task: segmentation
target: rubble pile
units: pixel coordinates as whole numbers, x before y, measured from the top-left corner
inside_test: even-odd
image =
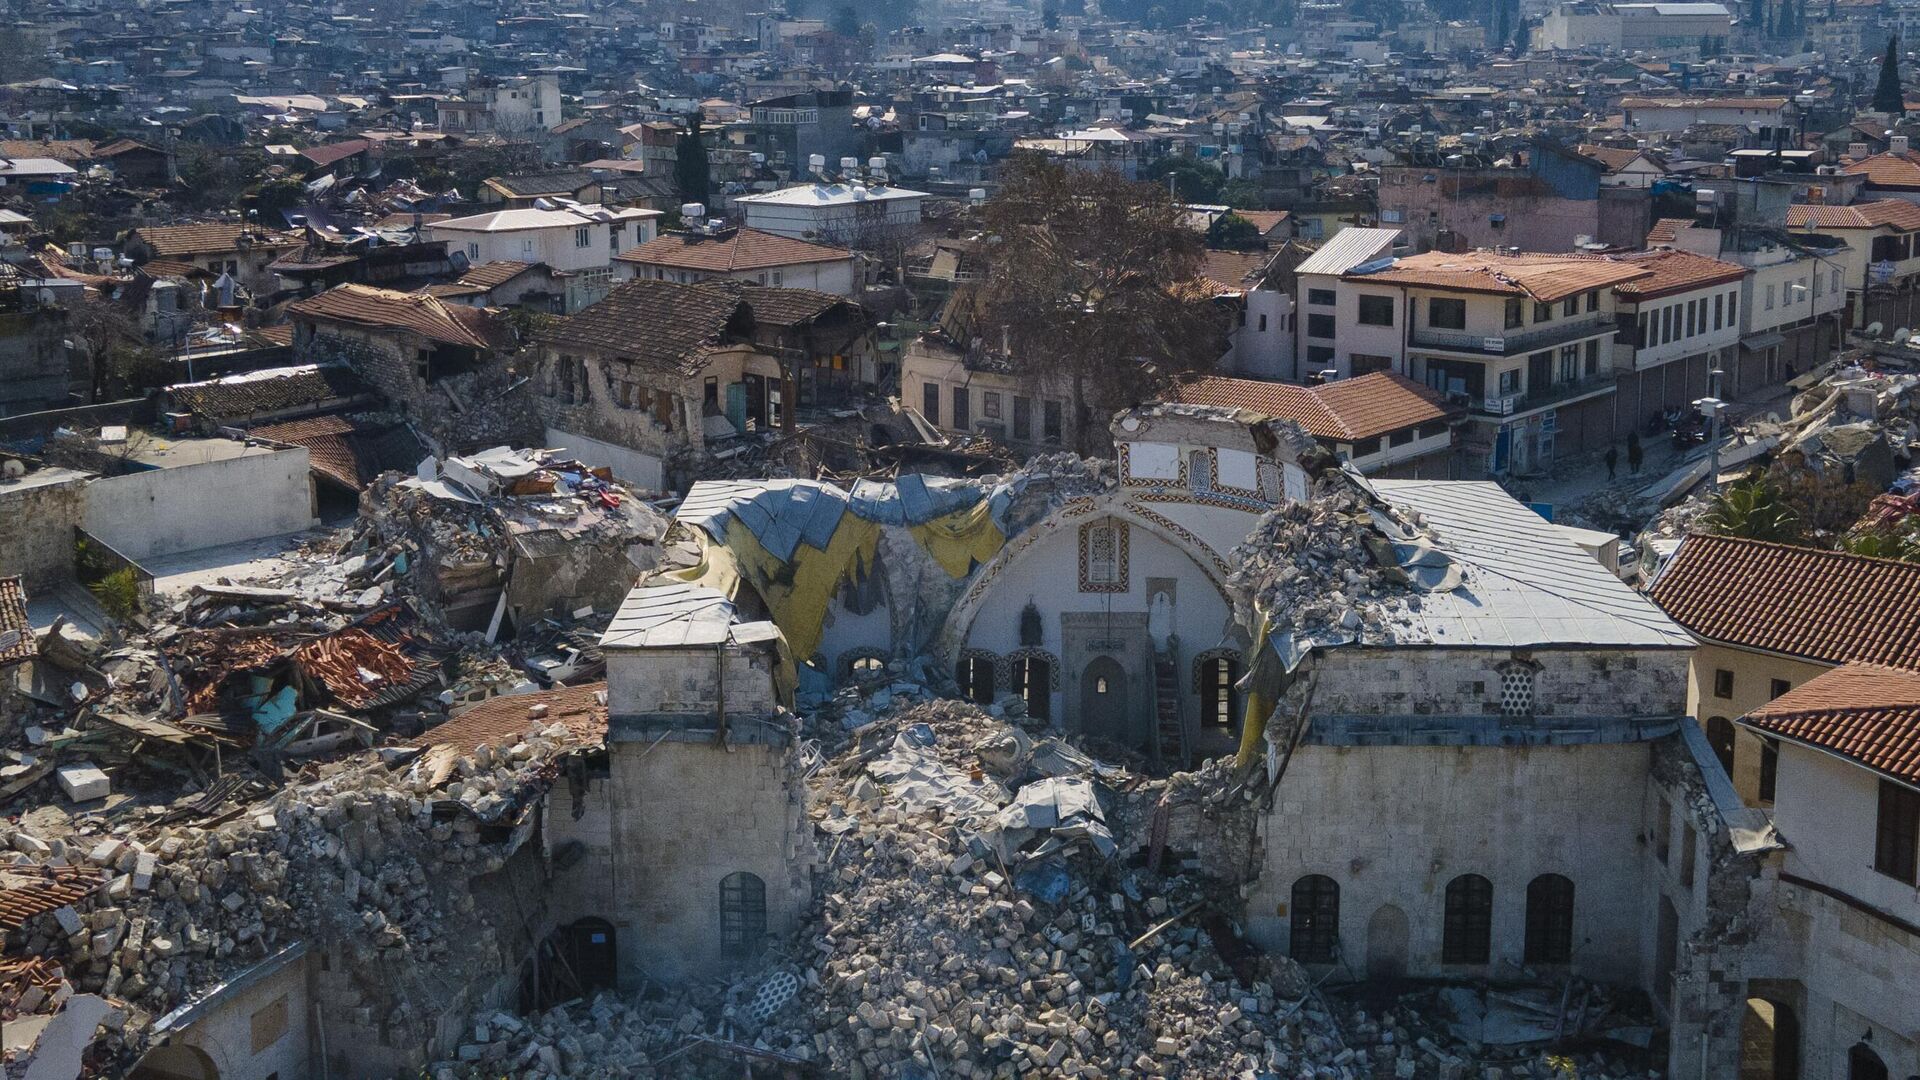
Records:
[[[7,872],[28,878],[60,876],[80,883],[79,894],[22,922],[7,947],[60,965],[65,987],[126,1001],[129,1015],[109,1046],[113,1053],[138,1054],[151,1020],[298,938],[339,950],[357,987],[391,1024],[430,1018],[432,1002],[413,1000],[421,964],[453,979],[480,975],[498,947],[494,916],[477,904],[471,879],[500,870],[516,846],[513,827],[558,772],[554,759],[569,748],[569,731],[560,725],[530,732],[503,747],[388,750],[302,771],[296,782],[207,828],[157,821],[85,820],[63,836],[39,836],[16,826],[0,825],[0,844],[18,853]]]
[[[1313,499],[1282,503],[1261,517],[1250,535],[1233,553],[1234,571],[1227,584],[1238,605],[1250,605],[1265,617],[1269,634],[1304,636],[1330,631],[1344,636],[1387,633],[1397,602],[1417,607],[1417,598],[1402,597],[1401,580],[1377,523],[1385,516],[1390,524],[1411,530],[1419,524],[1394,520],[1388,507],[1371,505],[1343,474],[1333,473],[1316,480]],[[1243,625],[1256,622],[1251,611],[1238,612]]]

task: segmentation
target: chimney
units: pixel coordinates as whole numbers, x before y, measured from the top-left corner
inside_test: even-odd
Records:
[[[1903,155],[1909,151],[1909,137],[1905,135],[1894,135],[1889,138],[1889,148],[1891,153]]]
[[[1864,142],[1853,142],[1848,145],[1847,157],[1852,160],[1861,160],[1869,156],[1868,144]]]

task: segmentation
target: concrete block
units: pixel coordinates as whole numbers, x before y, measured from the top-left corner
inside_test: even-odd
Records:
[[[111,791],[110,779],[102,770],[89,762],[58,767],[56,777],[59,785],[68,798],[76,802],[85,802],[106,797]]]

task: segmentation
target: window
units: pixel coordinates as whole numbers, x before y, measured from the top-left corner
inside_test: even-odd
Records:
[[[1684,307],[1684,313],[1685,323],[1684,336],[1690,337],[1697,334],[1697,314],[1698,304],[1694,301],[1688,301]]]
[[[1258,319],[1257,332],[1266,332],[1268,328],[1268,314],[1262,313]]]
[[[1435,298],[1428,301],[1428,325],[1437,328],[1460,330],[1464,329],[1466,324],[1466,306],[1464,300],[1455,298]]]
[[[469,243],[467,246],[467,253],[470,261],[479,259],[480,254],[480,248],[478,243]]]
[[[1560,348],[1556,382],[1562,384],[1574,383],[1578,380],[1581,354],[1578,345],[1567,345]]]
[[[1716,669],[1714,674],[1713,695],[1720,698],[1729,699],[1733,697],[1734,689],[1734,673],[1727,669]]]
[[[930,424],[938,426],[940,421],[940,407],[941,401],[939,384],[932,382],[925,382],[923,386],[923,418]]]
[[[1637,331],[1633,344],[1640,348],[1652,344],[1648,340],[1648,322],[1649,316],[1647,312],[1643,311],[1637,314]]]
[[[1713,326],[1716,331],[1722,328],[1725,302],[1725,294],[1716,294],[1714,301],[1714,322]]]
[[[1728,322],[1729,326],[1737,325],[1737,315],[1736,311],[1738,302],[1738,294],[1728,293]]]
[[[1543,874],[1528,884],[1524,949],[1524,962],[1528,964],[1564,964],[1570,962],[1573,938],[1573,914],[1574,886],[1570,879],[1558,874]]]
[[[1317,306],[1334,306],[1336,302],[1336,295],[1333,290],[1323,289],[1308,289],[1307,294],[1307,304]]]
[[[1533,306],[1533,322],[1538,323],[1550,321],[1553,316],[1553,307],[1551,303],[1536,302]]]
[[[1600,290],[1591,290],[1586,295],[1586,299],[1585,310],[1590,313],[1598,311],[1600,303]]]
[[[1354,353],[1349,356],[1350,374],[1355,377],[1370,373],[1390,370],[1392,366],[1392,358],[1384,355]]]
[[[1082,526],[1080,532],[1080,592],[1124,592],[1127,587],[1128,568],[1127,533],[1125,524],[1109,519]]]
[[[1394,326],[1394,298],[1389,296],[1362,294],[1358,298],[1358,322],[1364,325],[1381,326]]]
[[[727,961],[742,961],[759,956],[766,932],[766,903],[764,882],[757,875],[742,871],[727,875],[720,884],[721,953]]]
[[[1658,808],[1654,839],[1656,856],[1661,863],[1666,864],[1670,858],[1672,809],[1670,803],[1664,796],[1658,800]]]
[[[1765,286],[1764,299],[1764,310],[1772,310],[1775,308],[1775,292],[1776,288],[1774,284],[1769,284]]]
[[[1883,779],[1879,785],[1879,790],[1874,867],[1877,871],[1909,885],[1916,884],[1916,863],[1920,861],[1920,792]]]
[[[1598,374],[1599,347],[1600,343],[1598,339],[1591,339],[1585,343],[1584,374],[1588,377],[1592,377]]]
[[[849,676],[856,678],[877,678],[886,672],[886,659],[876,655],[866,654],[850,656],[846,661],[846,669]]]
[[[1534,704],[1534,670],[1526,664],[1518,661],[1505,665],[1501,671],[1501,693],[1500,708],[1503,716],[1523,717],[1532,715]]]
[[[1821,274],[1817,273],[1812,275],[1813,287],[1813,296],[1817,299],[1825,294],[1825,279]]]
[[[1837,269],[1833,269],[1830,275],[1830,287],[1831,291],[1837,294],[1841,291],[1842,286],[1841,281],[1841,271]]]
[[[1515,298],[1505,301],[1504,320],[1504,328],[1510,329],[1519,327],[1524,324],[1524,301]]]
[[[1680,884],[1684,887],[1692,888],[1694,881],[1697,845],[1695,830],[1689,825],[1683,825],[1682,830],[1683,847],[1681,855]]]
[[[1669,305],[1662,309],[1662,341],[1670,341],[1678,339],[1679,313],[1678,305]]]
[[[1564,317],[1572,317],[1579,313],[1579,296],[1571,296],[1562,301],[1561,314]]]
[[[1335,324],[1335,318],[1332,314],[1322,313],[1308,313],[1307,318],[1307,335],[1313,338],[1332,339],[1336,336]]]
[[[1201,718],[1202,725],[1221,731],[1231,731],[1235,725],[1236,697],[1234,685],[1238,677],[1237,663],[1231,656],[1220,656],[1206,661],[1200,666]]]
[[[1763,737],[1760,764],[1758,788],[1758,800],[1764,803],[1774,803],[1776,795],[1779,755],[1779,743],[1777,739]]]
[[[983,414],[985,418],[993,420],[1001,419],[1002,413],[1001,396],[1000,392],[987,391],[983,393]]]
[[[951,397],[952,407],[952,427],[957,430],[965,431],[970,429],[971,423],[970,405],[971,406],[969,387],[952,387]]]
[[[1025,396],[1016,395],[1013,399],[1012,410],[1012,436],[1015,440],[1024,441],[1031,439],[1031,416],[1032,400]]]
[[[1735,750],[1735,734],[1733,726],[1729,719],[1723,716],[1714,716],[1709,718],[1705,726],[1706,737],[1713,752],[1727,774],[1731,776],[1733,771]]]
[[[1013,659],[1010,665],[1013,692],[1019,696],[1026,705],[1027,715],[1034,720],[1044,721],[1050,719],[1052,664],[1050,660],[1035,656],[1018,656]]]
[[[783,287],[783,271],[775,270],[772,273],[772,285],[776,287]]]
[[[1453,879],[1446,887],[1443,931],[1442,962],[1448,964],[1485,964],[1489,961],[1492,903],[1492,887],[1488,879],[1476,874],[1465,874]]]
[[[1303,963],[1331,963],[1337,960],[1339,953],[1338,925],[1339,887],[1331,878],[1321,875],[1307,875],[1297,880],[1292,886],[1290,914],[1289,953],[1295,961]]]
[[[971,652],[962,656],[956,665],[955,678],[964,698],[978,704],[987,705],[993,702],[996,692],[996,679],[993,661],[989,656]]]
[[[1770,680],[1769,695],[1769,700],[1781,697],[1791,689],[1791,683],[1787,680],[1775,678]]]
[[[1048,399],[1043,401],[1043,440],[1050,444],[1060,444],[1063,438],[1062,404],[1059,400]]]
[[[1518,369],[1510,369],[1499,373],[1498,382],[1498,393],[1503,396],[1518,393],[1520,384],[1520,373]]]

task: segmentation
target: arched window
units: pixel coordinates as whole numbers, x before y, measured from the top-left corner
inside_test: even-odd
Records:
[[[1726,773],[1731,776],[1734,768],[1735,750],[1735,730],[1730,720],[1723,716],[1713,716],[1708,719],[1705,725],[1705,731],[1710,747]]]
[[[884,653],[877,649],[869,648],[854,648],[840,654],[841,673],[843,677],[859,680],[869,680],[884,677],[887,670],[887,661]]]
[[[1489,961],[1492,905],[1492,887],[1488,879],[1476,874],[1466,874],[1454,878],[1446,888],[1443,933],[1442,963],[1451,964],[1483,964]]]
[[[1532,880],[1527,889],[1524,961],[1529,964],[1564,964],[1570,962],[1573,939],[1573,914],[1574,886],[1570,879],[1557,874],[1544,874]]]
[[[1332,963],[1338,957],[1338,942],[1339,886],[1333,879],[1322,875],[1306,875],[1292,885],[1289,953],[1295,961],[1305,963]]]
[[[1502,715],[1510,717],[1528,717],[1533,715],[1535,704],[1535,667],[1527,663],[1516,661],[1500,666],[1501,692],[1500,707]]]
[[[968,650],[962,654],[956,665],[955,678],[963,698],[979,704],[992,704],[996,691],[995,671],[992,655],[978,650]]]
[[[1849,1051],[1847,1080],[1888,1080],[1889,1076],[1888,1068],[1875,1050],[1864,1042],[1855,1044]]]
[[[1051,693],[1054,677],[1054,666],[1049,658],[1030,653],[1013,657],[1009,665],[1011,690],[1024,701],[1028,716],[1037,720],[1050,720]]]
[[[766,903],[764,881],[752,873],[742,871],[727,875],[720,883],[721,950],[723,958],[729,960],[750,960],[759,955],[766,932]]]

